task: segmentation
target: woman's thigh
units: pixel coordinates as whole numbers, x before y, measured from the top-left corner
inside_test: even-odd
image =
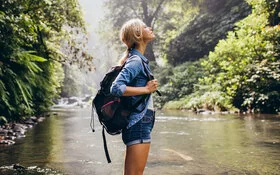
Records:
[[[135,144],[127,147],[126,151],[125,164],[125,170],[124,174],[127,175],[142,175],[145,168],[149,152],[150,147],[150,143],[143,143],[141,144]]]

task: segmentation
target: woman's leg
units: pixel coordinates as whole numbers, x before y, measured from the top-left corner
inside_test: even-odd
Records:
[[[126,152],[125,160],[124,175],[142,175],[144,171],[146,164],[149,152],[150,147],[150,143],[144,143],[140,144],[135,144],[127,147]]]

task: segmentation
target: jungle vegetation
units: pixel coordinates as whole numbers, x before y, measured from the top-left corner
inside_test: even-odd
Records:
[[[41,114],[49,110],[50,106],[53,105],[53,100],[59,96],[64,79],[64,65],[76,64],[82,67],[90,68],[90,64],[91,56],[87,54],[84,48],[85,36],[86,30],[79,4],[76,0],[2,0],[0,3],[0,120],[5,122],[13,120],[19,120],[27,116]],[[79,39],[72,36],[79,36]]]
[[[219,40],[213,51],[210,51],[208,55],[194,63],[185,65],[185,72],[188,76],[183,77],[182,72],[176,66],[168,79],[168,83],[165,84],[161,90],[172,95],[175,89],[180,89],[178,93],[182,93],[182,87],[189,87],[193,88],[191,92],[185,92],[182,96],[177,96],[175,101],[170,102],[166,99],[165,108],[174,108],[191,109],[195,110],[203,108],[217,111],[236,110],[249,112],[272,113],[277,113],[280,109],[280,62],[279,58],[280,40],[280,32],[279,17],[280,7],[278,1],[266,0],[251,0],[247,3],[252,7],[252,13],[245,18],[235,23],[235,27],[233,31],[229,31],[225,39]],[[185,79],[192,79],[192,77],[196,78],[196,82],[189,86]],[[197,64],[197,71],[190,71],[193,64]],[[174,79],[174,78],[176,75],[181,77]]]

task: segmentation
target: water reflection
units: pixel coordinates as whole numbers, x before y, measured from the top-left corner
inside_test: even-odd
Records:
[[[280,123],[279,118],[263,116],[243,116],[243,117],[231,115],[197,115],[190,113],[178,111],[171,111],[162,113],[158,112],[156,118],[156,123],[152,135],[152,146],[147,166],[145,173],[151,175],[165,174],[163,175],[198,174],[276,174],[280,172]],[[95,120],[96,133],[92,133],[89,126],[90,118],[90,109],[78,109],[74,110],[66,109],[40,123],[27,133],[26,137],[18,141],[15,145],[7,147],[0,148],[0,175],[2,170],[16,163],[18,163],[28,168],[35,167],[30,174],[37,174],[33,172],[38,169],[43,170],[45,174],[69,174],[78,175],[91,174],[114,175],[122,175],[123,159],[123,153],[125,149],[120,136],[107,136],[110,154],[113,162],[111,164],[107,164],[103,148],[100,125]]]

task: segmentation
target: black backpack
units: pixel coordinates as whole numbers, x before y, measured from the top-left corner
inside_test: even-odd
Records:
[[[110,88],[112,84],[112,83],[115,79],[124,66],[125,65],[121,66],[118,66],[112,67],[110,71],[106,73],[105,77],[103,79],[100,83],[100,88],[98,92],[92,102],[92,106],[95,110],[98,116],[99,121],[103,127],[107,132],[108,133],[112,135],[121,134],[122,130],[128,123],[127,117],[130,113],[130,109],[124,109],[123,100],[124,97],[120,97],[112,96],[110,93]]]
[[[125,97],[120,97],[112,96],[110,92],[110,88],[113,82],[121,71],[125,65],[125,63],[121,66],[117,66],[113,67],[108,71],[103,79],[100,83],[100,88],[98,92],[92,102],[92,106],[91,127],[94,133],[94,127],[93,129],[94,121],[94,109],[98,116],[99,121],[102,126],[102,133],[105,153],[108,163],[111,162],[107,146],[107,144],[104,129],[111,135],[116,135],[121,133],[123,129],[127,126],[128,122],[127,117],[145,100],[147,96],[142,96],[134,105],[130,107],[126,102]],[[149,81],[154,78],[149,74],[147,69],[141,57],[142,62],[145,72],[148,76]],[[158,91],[156,92],[160,95]]]

